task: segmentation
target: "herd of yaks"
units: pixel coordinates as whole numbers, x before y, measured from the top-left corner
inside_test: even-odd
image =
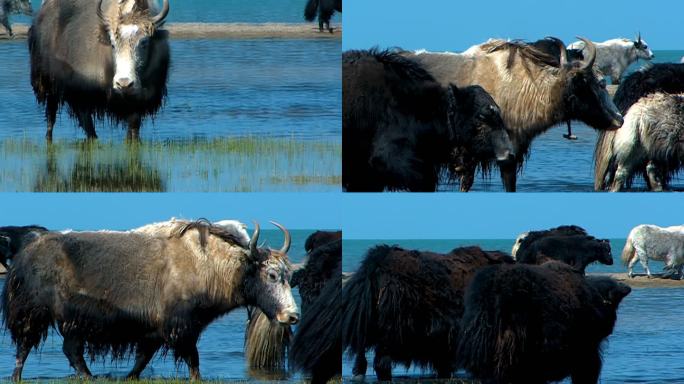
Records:
[[[488,175],[493,165],[499,166],[505,191],[516,191],[516,177],[528,155],[532,140],[553,126],[578,120],[597,130],[599,136],[595,151],[595,190],[618,191],[630,186],[635,176],[642,174],[649,190],[657,191],[665,189],[684,161],[684,93],[684,64],[670,63],[650,65],[622,79],[625,69],[638,59],[650,60],[655,56],[640,35],[635,40],[615,39],[598,44],[583,38],[567,47],[560,39],[549,37],[535,42],[491,40],[472,47],[461,53],[370,49],[343,52],[343,186],[346,191],[378,191],[389,190],[434,191],[447,174],[447,180],[459,180],[462,192],[472,187],[477,169]],[[608,93],[605,82],[608,76],[619,86],[613,99]],[[566,138],[575,138],[569,130]]]
[[[457,248],[445,254],[381,245],[370,247],[357,271],[343,278],[341,232],[315,232],[305,241],[306,261],[294,268],[286,257],[291,243],[289,232],[277,223],[286,237],[280,250],[258,247],[259,225],[249,237],[244,224],[230,220],[216,222],[172,220],[125,231],[59,232],[36,226],[0,228],[0,262],[8,268],[1,304],[4,323],[18,349],[13,379],[20,380],[26,356],[43,341],[52,326],[64,337],[63,351],[79,377],[91,376],[83,356],[123,358],[134,352],[135,363],[128,377],[136,379],[158,350],[172,351],[175,359],[187,363],[192,379],[200,378],[197,341],[206,326],[221,315],[241,305],[249,308],[245,353],[248,364],[255,368],[291,367],[310,375],[312,383],[324,383],[342,373],[341,361],[344,350],[354,357],[353,374],[361,380],[367,371],[366,352],[374,350],[373,368],[379,380],[391,380],[394,364],[413,365],[434,371],[441,378],[451,377],[459,368],[486,383],[545,383],[571,377],[574,383],[596,383],[601,373],[601,344],[612,332],[621,300],[631,292],[628,286],[609,277],[585,275],[586,266],[596,261],[609,265],[614,262],[609,241],[595,238],[576,225],[523,233],[516,240],[510,253],[483,250],[476,246]],[[650,278],[648,259],[665,260],[664,277],[681,279],[684,262],[684,226],[662,228],[652,225],[639,225],[630,232],[622,253],[622,261],[629,266],[629,277],[636,262],[640,260]],[[302,318],[289,290],[297,286],[301,297]],[[293,335],[290,325],[299,322]]]

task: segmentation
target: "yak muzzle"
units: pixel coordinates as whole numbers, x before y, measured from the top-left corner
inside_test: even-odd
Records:
[[[611,122],[611,124],[610,128],[612,129],[616,129],[620,128],[623,124],[624,123],[624,119],[622,115],[618,113],[613,119]]]
[[[283,312],[279,312],[276,316],[276,320],[282,324],[294,325],[294,324],[298,323],[299,319],[299,313],[290,311],[285,311]]]
[[[515,157],[515,153],[509,150],[504,151],[496,154],[496,158],[497,162],[502,163],[511,162],[515,161],[516,155]]]

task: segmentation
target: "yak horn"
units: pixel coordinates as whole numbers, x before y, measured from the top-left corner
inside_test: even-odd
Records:
[[[584,70],[590,69],[593,67],[596,57],[596,48],[594,44],[590,41],[582,37],[576,37],[585,43],[585,47],[588,53],[583,64],[579,69]]]
[[[170,7],[169,4],[169,0],[163,0],[163,3],[161,11],[155,16],[152,18],[152,22],[157,26],[164,22],[165,19],[168,15]]]
[[[252,258],[256,258],[258,255],[258,240],[260,232],[260,228],[258,223],[254,220],[254,231],[251,238],[249,243],[250,255]]]
[[[278,223],[273,221],[271,221],[272,224],[276,226],[282,231],[284,232],[284,243],[281,249],[280,248],[280,252],[284,254],[287,253],[290,247],[291,243],[291,237],[289,232],[285,227]]]
[[[544,39],[550,40],[557,44],[559,48],[560,52],[559,67],[562,68],[568,65],[568,56],[566,47],[562,40],[552,36],[548,36]]]
[[[104,23],[106,24],[106,21],[104,15],[102,11],[102,4],[103,0],[99,0],[98,6],[97,9],[97,15],[100,20]]]

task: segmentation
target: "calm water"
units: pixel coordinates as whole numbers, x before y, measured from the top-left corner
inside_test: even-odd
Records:
[[[167,104],[155,119],[147,119],[141,131],[142,140],[149,148],[137,149],[134,165],[120,164],[131,158],[124,144],[125,130],[101,122],[96,125],[101,143],[116,143],[110,150],[84,154],[73,146],[86,136],[65,111],[59,114],[55,130],[55,142],[64,144],[59,151],[48,151],[45,145],[43,111],[35,101],[30,84],[26,43],[20,41],[0,44],[0,101],[0,134],[2,191],[82,190],[79,186],[71,188],[60,186],[76,183],[64,181],[43,189],[43,173],[59,170],[57,178],[63,179],[76,172],[73,165],[86,156],[94,161],[87,173],[100,174],[102,169],[124,168],[123,173],[144,174],[146,178],[160,177],[159,188],[131,186],[130,190],[175,191],[292,191],[338,191],[341,172],[341,126],[340,41],[288,40],[172,40],[172,61]],[[246,149],[244,145],[230,145],[237,138],[253,140],[258,148]],[[111,190],[95,181],[92,190]],[[107,176],[98,176],[91,179],[101,180]],[[131,179],[129,174],[118,179]]]
[[[216,321],[205,330],[198,345],[201,372],[204,378],[245,379],[250,377],[246,368],[243,351],[244,333],[247,316],[245,309],[237,309]],[[31,352],[24,370],[24,378],[61,378],[74,374],[61,350],[62,338],[52,331],[39,353]],[[143,374],[144,377],[187,377],[187,370],[184,364],[176,367],[172,358],[163,359],[158,357],[152,361]],[[0,337],[0,380],[11,375],[14,364],[14,351],[9,334],[5,330]],[[94,375],[125,376],[132,366],[132,361],[126,361],[115,364],[107,360],[88,364]],[[300,262],[305,254],[304,242],[312,230],[293,230],[290,257],[291,261]],[[267,245],[279,248],[282,244],[282,233],[277,230],[263,230],[263,237]],[[293,292],[298,303],[300,299],[296,288]],[[4,277],[1,283],[4,285]]]
[[[525,163],[522,173],[518,178],[518,191],[539,192],[581,192],[593,191],[593,153],[597,136],[594,130],[579,122],[573,122],[573,132],[579,139],[572,141],[563,138],[562,134],[568,132],[565,123],[552,128],[544,134],[536,138],[531,146],[530,155]],[[498,170],[494,171],[490,180],[477,179],[473,187],[474,191],[503,191]],[[678,62],[684,54],[684,49],[675,51],[655,51],[656,58],[654,62]],[[680,176],[672,181],[671,187],[678,189],[684,188],[684,179]],[[642,179],[637,178],[633,186],[636,190],[646,188]],[[646,62],[640,61],[630,67],[629,73],[641,67]],[[443,185],[441,189],[446,190],[454,190],[455,186]]]
[[[635,288],[620,306],[615,330],[604,345],[604,363],[600,383],[651,383],[680,382],[684,376],[684,368],[681,363],[684,359],[684,351],[677,336],[681,333],[681,319],[684,314],[684,289],[672,288]],[[408,248],[447,252],[456,247],[468,245],[479,245],[485,249],[499,250],[509,252],[515,239],[505,240],[344,240],[343,245],[344,252],[343,263],[344,271],[353,271],[357,269],[367,249],[374,245],[383,243],[396,244]],[[611,239],[611,245],[615,261],[612,267],[594,263],[587,269],[587,273],[598,272],[625,272],[626,268],[622,264],[619,259],[625,239]],[[420,376],[421,371],[396,367],[393,374],[400,376]],[[351,376],[352,361],[345,359],[343,366],[343,376]],[[663,263],[649,262],[653,272],[660,271]],[[367,374],[369,378],[373,378],[372,353],[368,356],[370,364]],[[634,272],[641,273],[641,267],[637,265]]]

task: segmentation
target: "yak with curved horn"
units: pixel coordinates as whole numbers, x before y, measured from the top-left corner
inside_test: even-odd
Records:
[[[76,118],[89,139],[97,138],[93,118],[128,124],[128,139],[138,139],[143,117],[155,115],[161,109],[167,90],[167,80],[170,63],[170,51],[167,32],[161,28],[169,12],[169,0],[164,0],[160,11],[153,15],[154,0],[51,0],[44,3],[34,21],[29,33],[29,47],[31,59],[31,81],[37,101],[45,107],[47,126],[46,138],[51,141],[57,113],[61,106],[66,105],[72,117]]]
[[[94,358],[109,354],[115,359],[125,358],[130,351],[136,350],[134,367],[127,377],[137,378],[160,347],[172,351],[176,361],[186,362],[192,379],[200,380],[199,355],[196,344],[203,330],[215,319],[237,307],[257,306],[270,318],[286,324],[295,324],[300,316],[289,286],[290,266],[286,252],[290,243],[289,233],[281,226],[285,234],[285,245],[279,250],[258,247],[259,227],[256,223],[252,237],[246,244],[244,236],[236,235],[235,229],[203,220],[193,221],[177,220],[173,222],[149,226],[126,232],[111,231],[56,233],[45,234],[28,245],[17,258],[6,279],[2,299],[4,323],[16,345],[16,366],[12,376],[13,380],[20,381],[25,360],[32,349],[38,348],[52,325],[64,337],[63,350],[78,376],[91,377],[83,355],[86,351]]]

